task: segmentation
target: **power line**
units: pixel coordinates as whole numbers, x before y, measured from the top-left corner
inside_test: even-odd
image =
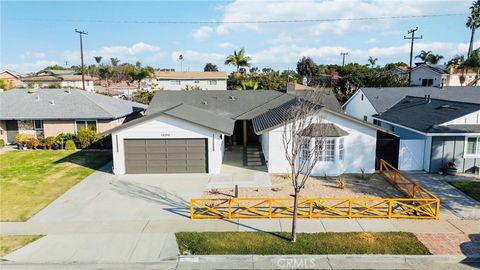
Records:
[[[84,91],[86,90],[85,86],[84,69],[84,65],[83,48],[83,44],[82,35],[88,35],[88,32],[80,30],[75,29],[75,32],[79,34],[80,39],[80,43],[81,61],[81,66],[82,82],[82,86]]]
[[[415,32],[418,31],[418,27],[409,30],[407,34],[411,34],[411,36],[410,37],[406,36],[404,36],[404,39],[409,39],[411,40],[410,53],[409,67],[408,80],[408,84],[410,87],[411,83],[411,74],[412,66],[413,54],[413,50],[414,40],[419,39],[423,39],[423,36],[417,37],[415,37]]]
[[[347,21],[361,21],[378,20],[401,19],[424,18],[441,17],[464,16],[469,15],[466,13],[449,13],[445,14],[436,14],[416,15],[394,16],[367,17],[357,18],[339,18],[317,19],[306,19],[284,20],[256,20],[234,21],[173,21],[167,20],[163,21],[159,20],[115,20],[93,19],[63,19],[41,18],[6,18],[11,20],[28,21],[74,22],[93,23],[109,23],[132,24],[265,24],[288,23],[311,23],[324,22]]]

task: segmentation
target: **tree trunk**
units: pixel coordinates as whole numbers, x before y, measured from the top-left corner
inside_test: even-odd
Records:
[[[294,195],[294,209],[292,223],[291,242],[296,242],[297,237],[296,236],[296,226],[298,211],[298,199],[299,191],[295,190]]]
[[[475,28],[472,28],[470,42],[468,52],[468,59],[471,55],[473,50],[473,46],[475,33]]]

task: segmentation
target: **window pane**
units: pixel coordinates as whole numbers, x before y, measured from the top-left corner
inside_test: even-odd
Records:
[[[302,145],[301,153],[302,159],[307,160],[305,159],[310,159],[310,139],[305,139]]]
[[[467,139],[467,154],[476,154],[477,142],[477,138],[473,137],[471,137]]]
[[[76,121],[76,128],[77,132],[81,129],[86,127],[85,122],[86,121]]]
[[[43,121],[41,120],[36,120],[35,119],[34,124],[35,129],[43,129]]]
[[[344,158],[344,140],[342,137],[339,141],[339,160],[343,160]]]
[[[95,131],[96,131],[96,121],[87,121],[87,127],[92,130]]]

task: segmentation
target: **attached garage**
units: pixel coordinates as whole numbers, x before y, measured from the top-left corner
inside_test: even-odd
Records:
[[[126,173],[131,174],[154,173],[208,173],[208,166],[207,143],[207,139],[124,139],[125,167]]]

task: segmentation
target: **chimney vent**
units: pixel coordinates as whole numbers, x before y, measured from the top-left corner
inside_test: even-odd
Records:
[[[51,105],[55,105],[54,99],[50,100],[49,104]]]

